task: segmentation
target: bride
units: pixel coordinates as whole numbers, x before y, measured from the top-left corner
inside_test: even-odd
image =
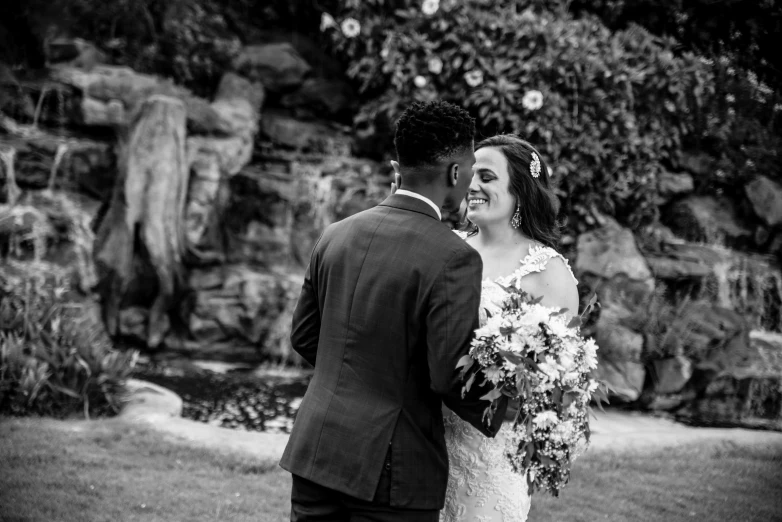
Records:
[[[577,314],[579,301],[576,281],[567,262],[555,249],[559,235],[557,221],[558,201],[550,187],[548,169],[538,152],[527,142],[513,135],[499,135],[480,142],[476,147],[473,179],[467,197],[467,218],[473,230],[460,234],[481,256],[484,266],[481,302],[481,325],[488,315],[496,313],[505,294],[501,286],[515,285],[533,296],[542,298],[541,304],[555,308],[566,308],[572,316]],[[440,522],[521,522],[527,519],[531,501],[525,477],[513,472],[504,455],[504,444],[509,426],[505,425],[494,439],[486,438],[477,430],[446,409],[444,413],[447,445],[450,464],[445,506],[440,515]]]

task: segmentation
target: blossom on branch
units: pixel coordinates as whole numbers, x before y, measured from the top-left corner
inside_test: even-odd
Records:
[[[414,78],[414,83],[417,88],[422,88],[426,86],[427,82],[426,78],[420,75],[419,75]]]
[[[443,63],[441,59],[437,57],[432,57],[428,62],[428,70],[433,74],[437,75],[441,73],[443,68]]]
[[[483,75],[482,71],[476,69],[465,73],[464,78],[467,84],[471,87],[476,87],[480,85],[483,81]]]
[[[359,35],[361,28],[360,23],[356,19],[352,18],[347,18],[342,22],[341,27],[342,31],[345,37],[349,38],[353,38]]]
[[[439,0],[424,0],[421,9],[424,15],[430,16],[436,13],[439,8]]]
[[[336,21],[334,19],[329,13],[323,12],[321,18],[320,31],[325,31],[325,30],[333,27],[337,27]]]
[[[526,92],[522,100],[522,104],[524,108],[528,110],[533,111],[537,110],[541,108],[543,104],[543,96],[541,92],[537,90],[531,90]]]

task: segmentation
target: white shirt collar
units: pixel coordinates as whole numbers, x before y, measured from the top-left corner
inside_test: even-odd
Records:
[[[402,189],[398,189],[395,193],[397,195],[402,195],[412,197],[419,200],[423,201],[432,207],[435,211],[438,217],[438,219],[442,220],[442,215],[440,209],[428,198],[420,194],[410,191]]]

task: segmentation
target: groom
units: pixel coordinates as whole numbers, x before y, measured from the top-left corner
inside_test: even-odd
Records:
[[[293,319],[291,339],[293,348],[315,368],[280,465],[293,474],[291,521],[436,521],[444,503],[448,466],[441,402],[489,437],[496,434],[504,414],[499,410],[490,426],[481,420],[488,402],[479,399],[486,391],[476,386],[462,399],[457,363],[467,352],[478,320],[482,267],[480,255],[441,222],[441,208],[451,211],[457,209],[472,180],[474,121],[463,109],[444,102],[413,103],[398,120],[394,143],[405,186],[378,206],[328,226],[313,250]]]

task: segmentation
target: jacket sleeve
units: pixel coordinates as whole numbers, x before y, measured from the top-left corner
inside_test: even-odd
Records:
[[[320,238],[314,247],[309,265],[305,271],[304,280],[298,301],[292,317],[291,334],[290,338],[293,349],[306,361],[313,366],[315,365],[320,332],[321,320],[319,301],[317,293],[317,252]]]
[[[446,265],[432,288],[426,322],[428,357],[431,385],[434,392],[440,395],[447,407],[484,434],[493,437],[500,428],[508,401],[504,397],[490,424],[483,422],[484,412],[490,403],[479,399],[492,387],[476,385],[484,380],[479,376],[468,394],[462,399],[461,392],[463,383],[456,367],[460,358],[468,353],[474,330],[478,328],[482,270],[482,262],[478,253],[471,248],[458,251]]]

